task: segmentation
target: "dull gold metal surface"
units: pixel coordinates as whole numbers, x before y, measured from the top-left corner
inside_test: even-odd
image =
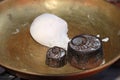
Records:
[[[5,0],[0,3],[0,65],[1,65],[12,70],[29,74],[39,75],[40,76],[45,75],[56,76],[65,75],[63,76],[72,75],[76,75],[74,74],[81,75],[87,73],[89,73],[95,71],[97,72],[105,67],[109,66],[114,63],[114,62],[120,58],[120,12],[117,8],[110,4],[102,0],[50,0]],[[52,13],[64,19],[68,22],[69,30],[68,34],[69,34],[70,39],[71,38],[76,35],[84,33],[87,34],[91,34],[95,35],[99,34],[101,39],[108,37],[110,41],[106,42],[103,42],[103,46],[105,57],[105,64],[93,69],[87,70],[80,70],[73,67],[68,64],[61,68],[52,68],[45,65],[45,55],[48,48],[39,44],[35,41],[32,38],[29,31],[29,28],[31,24],[35,17],[43,13]]]

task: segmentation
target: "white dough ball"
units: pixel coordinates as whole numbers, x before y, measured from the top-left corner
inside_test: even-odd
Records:
[[[30,30],[30,32],[34,40],[43,45],[50,47],[56,46],[63,47],[61,48],[67,49],[67,46],[69,39],[67,34],[68,30],[67,22],[64,20],[56,16],[56,15],[46,13],[44,14],[43,14],[39,16],[36,18],[35,19],[31,25]]]

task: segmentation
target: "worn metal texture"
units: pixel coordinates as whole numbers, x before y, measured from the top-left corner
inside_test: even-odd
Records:
[[[90,75],[94,74],[102,70],[111,65],[120,58],[120,42],[119,44],[120,38],[120,12],[117,7],[113,6],[113,5],[108,3],[103,0],[68,0],[17,0],[5,0],[0,3],[0,65],[10,70],[13,70],[11,71],[16,73],[15,74],[21,77],[21,76],[26,78],[31,77],[37,77],[37,78],[41,77],[45,77],[47,76],[51,78],[56,77],[62,77],[67,78],[71,76],[76,76],[71,78],[77,78],[77,77],[81,78]],[[71,38],[76,35],[85,33],[86,34],[100,35],[101,39],[105,38],[109,38],[109,42],[103,42],[103,48],[104,52],[105,64],[102,65],[93,69],[87,70],[83,70],[77,69],[68,64],[61,68],[51,68],[46,65],[45,64],[45,55],[48,48],[39,44],[33,40],[29,32],[29,28],[31,24],[35,17],[43,13],[52,13],[64,19],[68,22],[69,30],[68,34],[70,38]]]

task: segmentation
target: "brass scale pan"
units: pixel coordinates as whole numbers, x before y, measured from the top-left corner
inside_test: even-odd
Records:
[[[103,0],[51,0],[5,0],[0,2],[0,65],[6,68],[11,72],[23,78],[29,79],[40,78],[45,79],[49,78],[50,79],[54,78],[61,79],[74,79],[86,77],[99,72],[100,71],[106,68],[112,64],[119,59],[120,59],[120,10],[116,7],[111,4],[106,2]],[[101,39],[108,37],[110,41],[106,42],[103,42],[103,47],[105,60],[105,64],[102,65],[93,69],[85,70],[83,70],[77,69],[73,67],[68,63],[68,64],[61,68],[52,68],[45,65],[45,55],[48,48],[39,44],[35,41],[33,39],[30,34],[29,29],[30,26],[35,17],[43,13],[52,13],[66,20],[68,24],[69,31],[68,34],[70,38],[71,38],[76,35],[84,33],[87,34],[92,34],[97,35],[99,34]]]

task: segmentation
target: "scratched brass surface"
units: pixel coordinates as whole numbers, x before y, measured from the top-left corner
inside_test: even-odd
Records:
[[[80,75],[91,72],[103,69],[104,67],[109,66],[114,63],[114,62],[120,58],[120,12],[117,8],[110,4],[105,2],[102,0],[50,0],[5,0],[0,3],[0,65],[1,65],[7,68],[20,72],[37,75],[58,75],[56,76],[63,75]],[[105,62],[105,64],[93,69],[87,70],[86,71],[77,69],[73,67],[68,64],[61,68],[51,68],[45,65],[45,55],[48,48],[39,44],[33,40],[29,32],[29,28],[34,18],[43,13],[52,13],[64,19],[68,22],[69,30],[68,34],[69,34],[70,39],[71,38],[76,35],[84,33],[87,34],[91,34],[95,35],[99,34],[101,38],[102,39],[108,37],[109,37],[109,41],[107,42],[103,42],[103,46],[105,57],[106,64]]]

